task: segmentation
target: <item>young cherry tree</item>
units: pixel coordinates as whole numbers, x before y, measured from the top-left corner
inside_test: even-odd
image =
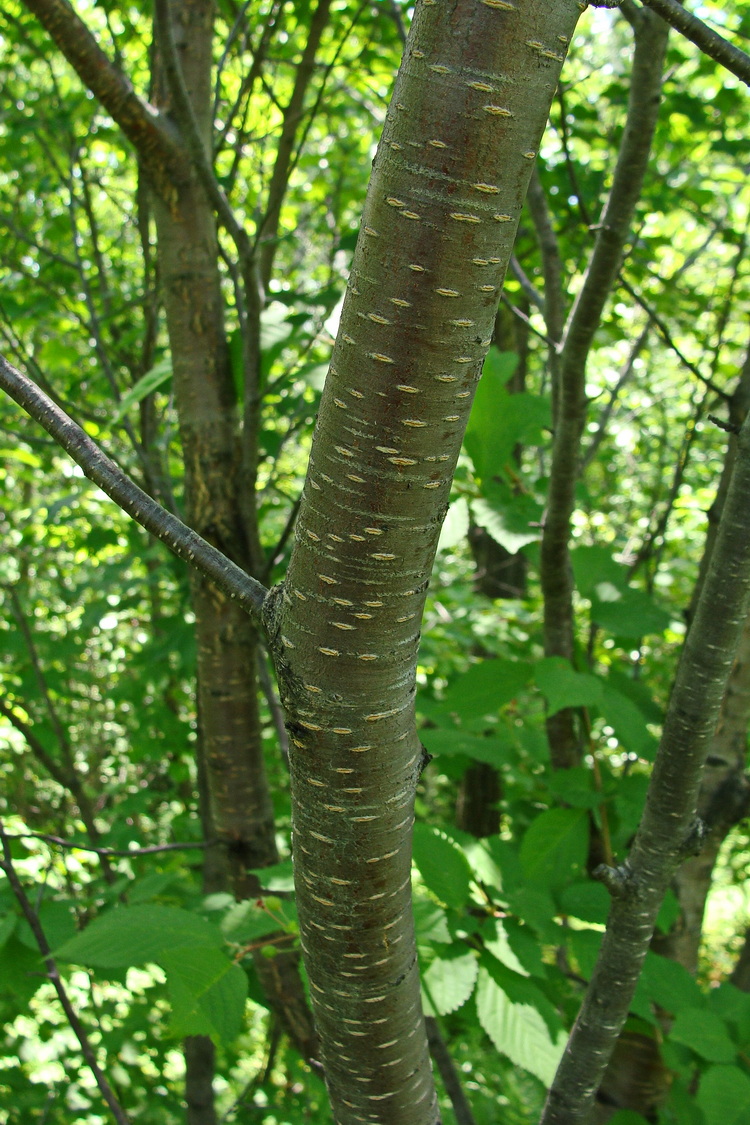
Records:
[[[434,1123],[438,1118],[421,1009],[409,890],[414,791],[424,760],[414,718],[416,652],[425,592],[473,394],[486,352],[523,198],[570,37],[584,5],[571,1],[422,0],[416,11],[373,171],[337,341],[321,405],[290,565],[284,583],[269,592],[235,564],[257,573],[252,550],[215,535],[234,563],[126,483],[69,422],[10,366],[2,364],[3,385],[45,425],[123,507],[208,576],[264,629],[275,660],[290,738],[295,870],[302,943],[328,1087],[337,1122]],[[205,375],[224,348],[221,330],[190,315],[190,300],[199,300],[200,269],[185,289],[183,225],[199,212],[191,251],[199,254],[216,235],[207,214],[213,207],[229,229],[233,220],[207,177],[188,104],[206,84],[211,51],[194,58],[182,104],[179,70],[170,54],[169,5],[160,5],[165,65],[174,77],[159,114],[149,117],[126,90],[107,88],[91,54],[68,34],[70,10],[63,0],[27,0],[85,79],[153,159],[145,167],[158,196],[173,354],[183,397],[181,408],[196,522],[212,523],[198,458],[214,456],[202,422],[226,424],[221,394],[206,404],[190,366],[192,345],[201,345]],[[630,868],[605,876],[621,901],[614,917],[611,958],[599,977],[550,1100],[549,1121],[581,1121],[619,1027],[670,869],[684,852],[694,792],[688,790],[679,811],[681,833],[666,842],[648,821],[635,858],[652,875],[655,841],[659,872],[636,918]],[[235,781],[213,794],[227,825],[246,831]],[[206,652],[205,683],[220,687],[231,665],[225,653]],[[247,293],[258,265],[239,231],[234,231]],[[725,548],[734,551],[739,605],[747,587],[736,539]],[[709,645],[730,652],[735,620],[728,612],[726,630]],[[713,700],[727,661],[709,669]],[[190,29],[197,5],[173,5]],[[197,600],[208,620],[213,596],[203,587]],[[701,748],[691,746],[691,764],[699,770]],[[177,128],[163,126],[173,103]],[[611,1007],[598,1019],[603,990]],[[691,726],[709,729],[708,712]],[[240,873],[250,857],[234,853]],[[672,778],[669,761],[658,776]],[[611,988],[613,975],[628,987]]]

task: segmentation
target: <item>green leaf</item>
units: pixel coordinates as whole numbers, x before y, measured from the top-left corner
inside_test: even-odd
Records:
[[[176,907],[161,905],[143,905],[131,907],[120,906],[92,922],[88,927],[54,952],[56,959],[94,967],[113,968],[140,965],[150,961],[159,961],[163,952],[175,947],[190,944],[219,947],[224,943],[220,930],[196,915]]]
[[[584,867],[588,850],[589,820],[587,812],[582,809],[555,808],[545,811],[534,820],[525,834],[521,845],[520,856],[525,877],[531,883],[546,889],[558,887],[567,882]]]
[[[676,962],[650,952],[646,956],[636,992],[636,999],[646,999],[657,1004],[667,1012],[677,1014],[683,1009],[701,1007],[705,1005],[705,999],[693,976],[682,966]]]
[[[476,735],[456,727],[452,729],[438,729],[426,728],[420,731],[420,738],[430,754],[453,756],[464,755],[497,767],[508,761],[511,753],[510,741],[501,737]]]
[[[258,938],[281,931],[295,932],[297,920],[293,901],[286,901],[279,904],[278,908],[264,908],[257,904],[256,900],[245,900],[234,905],[227,913],[221,924],[221,930],[228,941],[239,943],[253,941]]]
[[[631,1110],[619,1110],[609,1120],[609,1125],[648,1125],[647,1121],[642,1115],[635,1111]]]
[[[422,977],[426,1015],[444,1015],[457,1010],[467,1001],[473,990],[477,976],[478,964],[476,955],[461,944],[449,949],[434,959]]]
[[[454,713],[465,719],[475,718],[488,714],[496,714],[500,709],[518,696],[530,678],[531,667],[524,662],[507,659],[488,659],[473,665],[465,672],[453,679],[446,689],[442,704],[443,709]]]
[[[191,945],[175,947],[160,954],[159,962],[165,970],[172,1008],[171,1032],[177,1037],[204,1034],[228,1044],[235,1038],[241,1030],[248,985],[246,974],[213,945]]]
[[[670,1039],[688,1047],[702,1058],[714,1063],[728,1063],[734,1061],[736,1054],[736,1048],[729,1037],[726,1026],[717,1014],[702,1008],[682,1008],[678,1012],[670,1033]]]
[[[515,1064],[535,1075],[546,1085],[550,1085],[563,1051],[566,1037],[562,1032],[553,1040],[546,1022],[537,1009],[528,1004],[512,1003],[484,966],[480,966],[476,990],[477,1009],[480,1022],[499,1052],[506,1056]]]
[[[670,623],[671,615],[655,603],[649,595],[639,590],[630,588],[620,592],[607,583],[598,586],[592,598],[591,616],[593,621],[603,629],[619,637],[630,639],[638,639],[646,635],[662,633]]]
[[[627,588],[627,573],[624,567],[613,559],[608,548],[597,545],[575,547],[571,552],[571,561],[576,587],[583,597],[592,598],[595,594],[596,588],[603,583],[607,583],[620,590]]]
[[[265,891],[290,892],[294,890],[293,864],[291,858],[265,868],[253,869],[250,873],[258,878],[261,887]]]
[[[413,849],[414,861],[426,886],[445,904],[459,909],[463,907],[469,896],[471,870],[468,862],[458,845],[438,829],[422,824],[416,824],[414,830]]]
[[[482,934],[486,951],[508,968],[522,976],[529,976],[529,973],[520,961],[511,947],[503,922],[499,919],[494,919],[482,928]]]
[[[420,893],[415,893],[413,902],[413,906],[417,943],[420,948],[428,949],[435,944],[449,944],[451,940],[446,914],[444,909]]]
[[[697,1100],[705,1116],[706,1125],[745,1125],[750,1118],[750,1079],[745,1072],[734,1066],[712,1066],[701,1078]]]
[[[614,730],[619,742],[629,751],[649,760],[653,760],[657,747],[657,739],[648,729],[646,717],[633,700],[622,694],[605,680],[602,684],[602,695],[598,708],[603,718]]]
[[[542,507],[533,497],[523,494],[516,496],[504,482],[497,483],[493,481],[483,487],[484,497],[471,502],[471,512],[475,523],[486,530],[493,539],[510,553],[515,555],[522,547],[541,538],[541,525]]]
[[[571,929],[566,932],[566,941],[570,955],[580,974],[587,980],[591,978],[599,953],[604,932],[591,929],[575,930]]]
[[[590,880],[582,882],[577,882],[563,888],[558,896],[561,908],[568,915],[583,921],[602,925],[606,923],[610,905],[610,897],[606,889],[601,883]]]
[[[750,995],[728,982],[724,982],[717,988],[711,989],[708,995],[708,1002],[710,1009],[718,1014],[735,1030],[736,1040],[739,1046],[743,1048],[750,1043]]]
[[[0,950],[4,946],[14,932],[16,926],[17,918],[15,914],[9,912],[0,916]]]
[[[44,901],[38,911],[38,917],[50,947],[54,949],[56,945],[67,941],[77,932],[71,903],[58,900]],[[16,931],[19,939],[31,949],[38,952],[38,943],[25,918],[20,920]]]
[[[571,806],[583,808],[593,808],[602,803],[602,795],[595,789],[593,771],[584,765],[568,769],[552,771],[549,776],[548,783],[550,789],[560,801]]]
[[[501,473],[512,457],[516,444],[540,444],[544,439],[544,430],[550,426],[550,403],[547,397],[525,393],[509,394],[505,386],[517,366],[519,356],[510,352],[500,352],[492,346],[485,361],[482,377],[478,385],[464,441],[466,450],[471,458],[478,478],[485,481]]]
[[[122,397],[112,419],[113,423],[121,420],[131,408],[152,393],[172,377],[172,364],[171,357],[165,357],[159,361],[130,388]]]
[[[560,657],[546,657],[535,665],[535,678],[537,686],[547,699],[547,715],[552,716],[563,708],[598,705],[602,697],[602,683],[600,679],[587,673],[578,673],[573,669],[568,661]]]

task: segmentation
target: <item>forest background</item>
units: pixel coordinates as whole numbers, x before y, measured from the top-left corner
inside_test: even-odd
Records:
[[[633,0],[612,11],[592,7],[580,18],[552,103],[501,293],[488,283],[493,338],[454,474],[424,613],[416,669],[416,717],[424,764],[416,790],[413,892],[423,1003],[444,1122],[572,1120],[728,1125],[750,1115],[750,951],[746,889],[750,625],[717,645],[730,681],[686,682],[710,730],[695,757],[707,762],[699,794],[700,840],[674,838],[659,860],[664,895],[653,940],[593,1110],[588,1064],[575,1105],[542,1108],[599,952],[617,874],[637,831],[681,653],[708,576],[750,394],[746,72],[729,72]],[[0,885],[0,1122],[86,1122],[331,1122],[364,1119],[348,1109],[352,1079],[326,1057],[327,1093],[317,1035],[332,1036],[300,969],[290,832],[320,834],[288,776],[315,723],[283,714],[268,640],[232,597],[189,569],[89,483],[61,448],[4,395],[0,401],[0,753],[4,879]],[[302,488],[374,156],[413,14],[393,3],[156,3],[156,21],[149,5],[32,0],[6,4],[0,18],[0,335],[4,357],[25,372],[153,498],[266,587],[283,580],[305,516]],[[750,6],[703,4],[694,12],[740,46],[750,33]],[[412,1103],[366,1120],[421,1121]],[[389,554],[380,549],[368,564],[389,591]],[[726,582],[739,614],[749,578]],[[388,488],[399,493],[409,461],[391,467]],[[408,204],[389,196],[395,222],[409,218]],[[406,949],[412,925],[399,914]]]

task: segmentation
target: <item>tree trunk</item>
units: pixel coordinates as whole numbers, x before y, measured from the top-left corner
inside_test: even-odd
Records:
[[[302,942],[335,1120],[341,1125],[360,1121],[434,1125],[438,1118],[422,1013],[410,901],[410,841],[414,793],[424,758],[414,722],[415,663],[424,598],[473,392],[492,333],[497,302],[530,172],[570,37],[581,9],[576,0],[530,0],[520,9],[504,0],[424,2],[418,5],[375,163],[333,360],[322,399],[288,576],[267,600],[267,623],[289,726],[296,885]]]
[[[256,536],[247,534],[238,493],[242,453],[239,439],[236,394],[230,369],[218,268],[219,252],[214,212],[195,169],[191,167],[169,201],[157,198],[155,204],[160,266],[172,359],[175,394],[185,468],[186,513],[191,527],[249,573],[258,573],[263,565],[250,545]],[[191,585],[197,644],[200,737],[212,819],[228,856],[228,871],[233,891],[239,899],[258,893],[259,883],[248,871],[277,862],[273,812],[263,757],[257,681],[257,632],[243,608],[201,575],[193,574]],[[211,141],[211,81],[214,7],[211,0],[186,0],[173,6],[173,35],[187,92],[208,153]],[[305,1009],[294,964],[279,956],[276,964],[258,954],[255,963],[269,1000],[306,1058],[316,1054],[314,1030]],[[162,112],[169,113],[170,95],[162,86],[160,98]]]
[[[720,848],[732,828],[749,814],[750,808],[750,783],[745,773],[748,730],[750,722],[750,617],[746,622],[722,703],[721,711],[708,755],[698,803],[698,814],[706,824],[707,834],[700,853],[687,859],[675,876],[673,888],[681,908],[680,916],[669,934],[655,937],[654,947],[658,952],[679,962],[691,973],[697,973],[705,907]],[[690,611],[691,621],[710,565],[720,518],[733,470],[737,451],[737,439],[733,434],[729,439],[722,475],[716,498],[710,510],[707,539]],[[750,406],[750,351],[748,351],[738,385],[729,403],[730,423],[738,427],[742,424]]]

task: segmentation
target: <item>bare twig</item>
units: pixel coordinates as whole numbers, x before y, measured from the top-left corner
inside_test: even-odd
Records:
[[[177,555],[209,578],[257,620],[267,591],[264,587],[140,489],[88,436],[81,428],[28,378],[0,357],[0,386],[25,410],[48,431],[79,465],[87,476],[115,501],[120,507]]]
[[[78,1016],[69,998],[38,916],[27,896],[13,864],[8,836],[0,820],[0,838],[3,856],[0,867],[5,874],[44,959],[47,975],[55,990],[70,1026],[78,1040],[85,1061],[91,1070],[102,1096],[109,1107],[118,1125],[130,1125],[130,1121],[114,1092],[106,1076],[97,1062],[96,1055],[85,1028]]]
[[[196,849],[205,849],[217,846],[221,841],[215,840],[182,843],[178,842],[158,845],[153,845],[131,849],[117,849],[105,847],[99,847],[63,838],[58,836],[30,831],[22,833],[5,833],[6,839],[38,839],[66,849],[89,852],[104,857],[117,857],[130,858],[172,851],[180,851]]]
[[[678,0],[643,0],[644,4],[658,14],[669,24],[697,46],[704,53],[718,62],[750,86],[750,55],[730,43],[706,24],[686,10]]]

